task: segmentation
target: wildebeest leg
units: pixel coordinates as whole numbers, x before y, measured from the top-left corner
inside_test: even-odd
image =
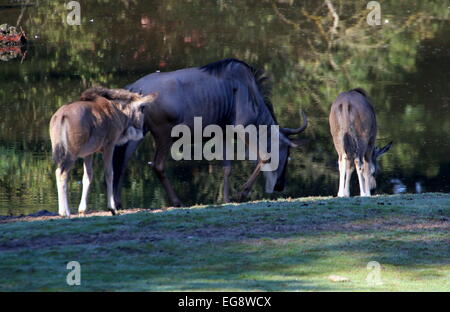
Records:
[[[114,198],[115,204],[117,209],[120,209],[122,205],[121,202],[121,193],[122,185],[125,174],[125,172],[128,162],[139,144],[142,140],[138,141],[131,141],[121,146],[116,146],[114,150],[113,161],[113,169],[114,175],[113,180]]]
[[[248,196],[250,192],[252,187],[256,180],[261,170],[261,169],[265,162],[263,160],[259,160],[252,174],[244,185],[243,184],[242,190],[239,194],[238,199],[238,201],[242,201],[246,199]]]
[[[59,167],[57,168],[55,172],[57,185],[58,197],[58,211],[60,216],[63,216],[70,217],[70,211],[68,199],[67,189],[67,185],[70,169],[71,166],[67,166],[64,171]]]
[[[339,184],[338,197],[344,197],[345,195],[345,188],[346,184],[345,183],[346,177],[347,157],[344,155],[340,155],[338,162],[339,166],[339,173],[340,177],[339,178]]]
[[[169,198],[169,200],[173,206],[178,207],[182,206],[182,204],[178,197],[174,191],[168,179],[165,175],[164,170],[165,162],[166,158],[171,146],[171,140],[170,136],[169,138],[163,138],[158,141],[155,137],[156,149],[154,160],[152,167],[157,176],[162,184]]]
[[[224,160],[223,168],[224,170],[224,177],[223,202],[225,203],[229,203],[230,201],[230,184],[229,177],[231,173],[231,162],[226,160]]]
[[[249,155],[258,155],[259,157],[258,162],[253,172],[245,184],[242,186],[241,191],[238,196],[238,201],[244,201],[248,196],[250,192],[252,187],[256,180],[260,172],[263,165],[268,159],[267,155],[260,153],[256,144],[250,140],[247,140],[244,133],[238,131],[237,134],[240,139],[247,145],[249,151]],[[266,158],[266,161],[262,160]]]
[[[368,196],[366,195],[365,186],[365,180],[363,170],[364,172],[363,162],[360,157],[357,157],[355,160],[355,164],[359,182],[360,192],[360,196]]]
[[[83,182],[83,186],[82,195],[79,207],[78,209],[79,215],[84,215],[87,208],[88,196],[89,191],[90,187],[93,177],[93,169],[92,167],[93,155],[90,155],[84,158],[84,169]]]
[[[113,156],[114,146],[109,146],[104,149],[103,154],[104,167],[106,184],[107,186],[107,198],[108,208],[114,216],[116,213],[117,215],[117,211],[114,199],[113,190],[113,178],[114,172],[113,174],[112,160]]]

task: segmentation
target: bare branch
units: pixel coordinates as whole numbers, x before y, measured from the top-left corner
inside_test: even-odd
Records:
[[[335,10],[333,5],[330,0],[326,0],[325,2],[333,18],[333,25],[330,29],[330,31],[332,34],[336,34],[337,33],[337,29],[339,22],[339,17]]]

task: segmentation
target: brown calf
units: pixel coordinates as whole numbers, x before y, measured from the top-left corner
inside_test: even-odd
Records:
[[[375,147],[375,143],[377,131],[377,126],[375,112],[372,105],[369,100],[366,92],[362,89],[358,88],[348,92],[344,92],[340,94],[332,105],[329,118],[330,128],[336,150],[339,156],[339,169],[340,173],[338,197],[346,197],[350,196],[350,181],[353,171],[356,165],[361,196],[371,196],[371,190],[376,187],[376,182],[374,176],[378,170],[377,165],[377,158],[389,150],[393,142],[391,142],[381,149]]]
[[[81,96],[80,100],[60,107],[52,117],[50,123],[50,134],[52,145],[53,158],[57,165],[56,174],[56,179],[58,191],[59,211],[60,216],[71,216],[67,196],[67,184],[69,172],[77,158],[84,158],[83,191],[78,213],[84,215],[86,210],[88,194],[93,175],[92,166],[93,153],[99,152],[103,154],[107,192],[108,207],[113,214],[117,212],[114,200],[112,184],[113,178],[112,159],[114,147],[132,140],[140,140],[143,136],[144,111],[148,104],[154,101],[157,96],[155,93],[144,96],[121,89],[108,89],[97,87],[86,90]]]

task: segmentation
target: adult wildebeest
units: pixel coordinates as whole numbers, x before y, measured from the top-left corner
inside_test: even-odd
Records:
[[[346,197],[350,196],[350,180],[355,166],[357,171],[361,196],[371,196],[371,190],[376,187],[376,181],[374,175],[378,171],[377,158],[388,151],[393,143],[391,142],[379,150],[375,145],[377,126],[375,112],[373,107],[367,96],[367,94],[362,88],[358,88],[340,94],[332,105],[329,120],[330,128],[336,150],[339,156],[339,169],[340,175],[338,197]]]
[[[87,207],[87,199],[90,185],[93,177],[92,166],[93,153],[98,152],[103,153],[103,157],[107,187],[107,195],[108,207],[112,213],[117,213],[113,195],[113,178],[112,161],[114,146],[125,143],[129,141],[142,139],[143,135],[144,111],[148,104],[156,98],[156,94],[144,96],[121,89],[108,89],[100,87],[96,87],[86,90],[82,95],[80,100],[60,107],[52,117],[50,123],[50,132],[53,158],[57,165],[56,174],[56,179],[58,191],[59,211],[60,216],[71,216],[67,196],[67,184],[69,172],[78,157],[84,158],[83,192],[79,208],[79,213],[84,214]]]
[[[153,168],[164,188],[172,205],[180,207],[181,203],[164,172],[165,160],[173,142],[171,135],[172,128],[177,125],[186,125],[192,129],[195,117],[202,117],[203,128],[209,125],[217,125],[223,128],[227,125],[241,125],[245,127],[249,125],[278,125],[268,95],[268,85],[262,71],[258,71],[242,61],[235,59],[225,59],[202,67],[188,68],[171,72],[150,74],[129,85],[125,88],[131,91],[146,94],[153,92],[158,92],[159,96],[155,103],[146,111],[144,129],[152,133],[155,143],[155,152]],[[307,128],[307,118],[304,114],[304,124],[297,129],[279,128],[279,165],[277,170],[270,172],[265,172],[266,182],[266,192],[278,191],[284,189],[286,167],[290,147],[296,147],[296,140],[290,140],[287,136],[299,134]],[[114,155],[114,188],[116,203],[120,203],[120,190],[126,165],[139,142],[130,142],[124,146],[116,148]],[[255,169],[240,193],[240,199],[246,198],[263,165],[265,160],[259,159]],[[229,176],[231,172],[231,165],[229,161],[224,161],[224,201],[229,202]]]

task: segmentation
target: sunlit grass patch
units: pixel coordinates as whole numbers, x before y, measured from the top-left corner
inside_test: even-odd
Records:
[[[154,212],[147,211],[117,216],[66,219],[0,224],[0,290],[72,291],[131,290],[173,291],[177,290],[306,291],[399,291],[448,290],[450,266],[449,236],[450,196],[446,194],[432,194],[379,196],[368,199],[307,198],[211,206],[202,206]],[[67,286],[66,281],[68,261],[78,261],[81,265],[83,283],[79,286]],[[366,266],[372,261],[379,263],[381,284],[373,285],[366,281],[371,269]],[[343,277],[347,282],[333,282],[328,278],[332,275]]]

